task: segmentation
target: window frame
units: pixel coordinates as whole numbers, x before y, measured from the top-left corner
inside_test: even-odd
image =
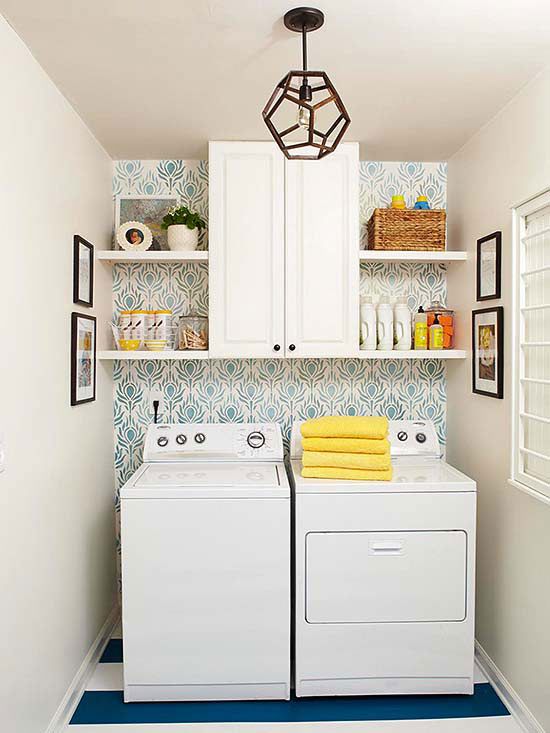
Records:
[[[520,467],[520,448],[523,444],[523,424],[520,412],[522,397],[522,381],[524,377],[524,360],[520,344],[523,340],[524,324],[521,310],[524,306],[525,296],[522,280],[524,249],[521,241],[525,234],[525,226],[526,218],[545,208],[550,208],[550,187],[531,198],[518,204],[512,208],[513,253],[512,282],[512,307],[513,311],[512,328],[512,381],[511,422],[512,428],[511,475],[509,484],[550,505],[550,485],[523,472]]]

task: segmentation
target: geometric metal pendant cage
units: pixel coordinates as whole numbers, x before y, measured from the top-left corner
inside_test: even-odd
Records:
[[[295,70],[289,72],[278,84],[263,110],[262,116],[273,137],[282,151],[288,159],[307,160],[321,159],[335,150],[350,124],[351,120],[339,95],[326,73],[322,71]],[[309,99],[301,98],[303,89],[307,89]],[[310,78],[313,82],[311,86],[307,83]]]

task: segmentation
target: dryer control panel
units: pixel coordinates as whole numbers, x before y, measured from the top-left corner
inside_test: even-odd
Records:
[[[146,437],[143,458],[144,462],[171,461],[179,462],[192,461],[253,461],[274,462],[283,461],[283,443],[279,425],[271,423],[230,423],[226,424],[206,423],[184,423],[180,424],[157,424],[149,426]]]

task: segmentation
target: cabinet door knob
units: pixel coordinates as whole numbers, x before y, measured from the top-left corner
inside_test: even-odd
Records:
[[[279,351],[280,349],[281,348],[279,344],[275,344],[273,347],[274,351]]]
[[[289,347],[288,347],[290,351],[294,351],[296,348],[295,344],[290,344]]]

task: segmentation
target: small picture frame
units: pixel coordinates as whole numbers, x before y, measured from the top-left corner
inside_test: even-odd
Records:
[[[94,246],[79,235],[74,235],[73,242],[73,303],[89,307],[93,307],[94,267]]]
[[[474,393],[499,399],[503,399],[504,363],[504,340],[503,336],[504,320],[504,311],[502,306],[489,308],[472,311],[472,389]]]
[[[144,223],[136,221],[129,221],[118,227],[116,237],[120,249],[128,251],[146,251],[150,248],[152,241],[152,234],[150,230]]]
[[[71,402],[72,406],[94,401],[96,397],[96,318],[82,313],[73,312],[71,316]]]
[[[121,194],[116,197],[115,204],[115,229],[127,222],[134,221],[143,222],[149,229],[152,235],[149,249],[158,251],[163,250],[169,250],[167,239],[167,231],[161,228],[163,218],[171,208],[178,205],[179,200],[177,195],[169,194],[156,194],[152,195],[142,194]]]
[[[478,302],[501,298],[501,278],[502,234],[500,230],[488,235],[477,240],[476,290],[476,298]]]

